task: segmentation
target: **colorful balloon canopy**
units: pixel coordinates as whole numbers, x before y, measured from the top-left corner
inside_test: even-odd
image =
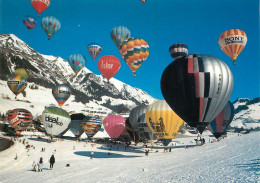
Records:
[[[17,130],[24,130],[31,126],[32,124],[33,117],[31,112],[25,109],[19,108],[11,110],[8,111],[8,121],[12,127],[13,128],[15,128]]]
[[[92,138],[100,129],[102,124],[101,121],[102,120],[98,117],[93,116],[91,117],[92,116],[87,116],[81,123],[81,124],[83,128],[85,133],[87,134],[88,138]]]
[[[60,29],[61,25],[59,20],[52,16],[47,16],[43,18],[42,19],[42,27],[46,34],[47,34],[48,38],[49,41],[51,37]]]
[[[118,72],[121,66],[121,64],[118,58],[114,56],[110,55],[108,55],[101,57],[98,61],[98,68],[99,70],[108,81]]]
[[[169,49],[169,52],[172,58],[176,59],[184,56],[187,56],[188,52],[188,48],[186,44],[182,43],[176,43],[172,45],[171,45]]]
[[[147,1],[145,0],[140,0],[142,3],[143,4]]]
[[[16,69],[14,74],[16,75],[14,76],[21,76],[27,80],[29,78],[29,74],[27,70],[23,68],[19,68],[17,69]]]
[[[81,136],[84,131],[81,124],[84,118],[86,118],[86,116],[82,113],[75,113],[70,115],[71,121],[68,128],[69,128],[72,133],[78,138]]]
[[[39,14],[46,10],[48,8],[50,4],[50,0],[31,0],[31,3],[35,10],[37,11],[39,17]]]
[[[29,31],[37,25],[37,21],[36,18],[35,18],[31,16],[26,16],[25,18],[24,16],[23,22],[27,29]]]
[[[145,113],[145,118],[149,127],[152,131],[157,137],[159,139],[163,140],[163,144],[166,146],[169,144],[179,131],[184,122],[170,107],[166,102],[165,100],[158,100],[148,106]]]
[[[115,139],[119,137],[122,132],[124,131],[125,127],[125,118],[121,117],[123,116],[117,115],[110,115],[106,117],[105,118],[103,122],[103,125],[106,131],[111,138],[115,138]]]
[[[17,96],[20,93],[27,87],[27,83],[26,79],[21,76],[17,75],[18,76],[13,76],[10,78],[9,78],[7,82],[8,86],[13,93]]]
[[[227,130],[227,129],[232,121],[234,116],[234,108],[233,104],[229,101],[224,108],[216,117],[207,127],[209,131],[213,132],[212,133],[217,139],[224,134]]]
[[[171,108],[189,125],[198,129],[201,134],[206,126],[219,114],[230,98],[233,88],[233,76],[228,66],[224,62],[217,58],[212,56],[196,54],[190,54],[189,56],[180,58],[170,63],[164,71],[161,78],[161,90],[164,98]]]
[[[67,100],[70,97],[71,93],[71,88],[68,86],[64,84],[59,84],[57,85],[52,88],[52,94],[57,102],[58,102],[59,106],[63,106],[63,105]]]
[[[80,54],[72,54],[71,56],[70,54],[68,61],[70,65],[75,73],[77,75],[80,70],[84,67],[85,67],[86,63],[86,60],[84,56]]]
[[[235,64],[235,61],[244,48],[247,42],[247,37],[245,32],[241,30],[237,29],[231,29],[222,33],[219,38],[218,43],[222,51],[226,54],[233,60],[233,64]]]
[[[56,107],[46,107],[42,114],[42,119],[44,127],[47,133],[48,134],[52,136],[57,135],[58,135],[67,129],[69,124],[71,121],[70,115],[64,110],[60,108]]]
[[[89,44],[87,49],[88,49],[89,54],[91,55],[94,61],[95,61],[95,58],[101,53],[102,49],[102,47],[98,44],[93,42]]]
[[[131,37],[123,41],[123,42],[120,46],[119,51],[122,57],[128,66],[129,66],[133,73],[133,76],[135,76],[135,74],[136,70],[140,67],[147,58],[149,54],[149,47],[148,43],[144,40],[143,39],[135,38]]]
[[[114,27],[111,31],[111,37],[113,41],[119,49],[121,43],[126,39],[128,39],[131,35],[130,30],[127,28],[123,26],[116,26],[118,27]]]

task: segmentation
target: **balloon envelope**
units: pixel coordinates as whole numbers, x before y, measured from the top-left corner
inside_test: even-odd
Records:
[[[26,16],[25,18],[24,16],[23,22],[26,27],[28,30],[29,31],[37,25],[37,21],[36,18],[35,18],[31,16]]]
[[[75,74],[79,74],[78,73],[83,67],[85,67],[86,63],[86,59],[83,55],[79,54],[72,54],[71,56],[70,54],[68,61],[71,67],[75,73]]]
[[[80,113],[75,113],[70,115],[71,121],[68,127],[70,130],[77,138],[81,136],[83,132],[84,132],[82,127],[81,124],[82,120],[86,117],[84,114]]]
[[[52,94],[57,102],[58,102],[59,106],[62,106],[67,100],[70,97],[71,93],[71,88],[68,86],[64,84],[59,84],[55,86],[52,89]]]
[[[89,138],[91,138],[100,130],[102,123],[101,124],[101,119],[98,117],[90,116],[88,116],[84,119],[83,120],[81,124],[83,128],[85,133],[86,133]]]
[[[106,131],[111,138],[118,138],[123,131],[124,131],[125,127],[125,120],[122,116],[118,115],[110,115],[106,117],[105,118],[103,122],[104,127]]]
[[[216,138],[218,138],[223,135],[226,131],[228,127],[232,121],[234,116],[234,108],[233,104],[229,101],[224,108],[216,117],[207,127],[212,133]]]
[[[50,0],[31,0],[31,3],[35,10],[37,11],[39,17],[39,14],[46,10],[48,8],[50,4]]]
[[[247,37],[244,31],[237,29],[231,29],[222,33],[219,38],[218,43],[222,51],[226,54],[233,60],[233,64],[235,64],[235,61],[239,54],[241,53],[245,46],[247,42]]]
[[[88,51],[91,56],[92,56],[92,57],[94,61],[96,57],[101,53],[102,49],[102,47],[98,44],[93,42],[89,44],[88,47]]]
[[[138,120],[140,116],[146,112],[147,105],[140,105],[132,109],[129,115],[129,121],[134,131],[138,133],[139,131],[138,124]]]
[[[100,71],[108,81],[118,72],[121,66],[121,64],[118,58],[114,56],[110,55],[105,56],[101,57],[98,61],[98,68]]]
[[[119,51],[122,57],[126,63],[132,71],[134,76],[136,71],[143,63],[147,58],[149,54],[149,47],[148,43],[144,40],[143,39],[135,38],[131,37],[123,41],[121,45],[120,46]]]
[[[145,119],[145,113],[143,114],[139,117],[137,122],[138,126],[138,130],[140,134],[141,138],[141,139],[148,140],[156,140],[156,137],[150,128],[149,128],[147,123]]]
[[[116,26],[118,27],[114,27],[111,31],[111,37],[113,41],[119,49],[120,44],[123,42],[123,41],[131,36],[131,34],[129,29],[123,26]]]
[[[176,59],[184,56],[187,56],[188,52],[188,48],[186,44],[182,43],[176,43],[172,45],[171,45],[169,49],[169,52],[172,58]]]
[[[8,86],[10,89],[16,96],[21,92],[27,87],[27,83],[26,79],[21,76],[17,75],[18,76],[14,76],[10,78],[9,78],[7,82]]]
[[[61,25],[59,20],[52,16],[47,16],[43,18],[42,19],[42,27],[45,32],[47,34],[49,41],[51,37],[60,29]]]
[[[145,118],[149,127],[152,131],[157,137],[159,139],[161,139],[165,141],[164,145],[167,146],[175,136],[177,134],[184,122],[170,107],[166,102],[165,100],[158,100],[148,106],[145,113]]]
[[[218,58],[206,55],[194,54],[188,55],[190,56],[180,58],[174,61],[165,69],[161,78],[161,89],[163,96],[169,105],[186,123],[192,127],[197,127],[201,134],[205,128],[219,113],[227,103],[233,90],[233,76],[228,66]]]
[[[19,108],[16,109],[8,111],[8,121],[12,127],[13,128],[21,130],[27,129],[27,128],[32,126],[33,125],[32,123],[33,117],[31,112],[25,109]]]
[[[71,121],[70,115],[64,110],[60,108],[56,107],[46,107],[42,114],[42,118],[43,124],[47,133],[52,136],[54,135],[58,135],[68,128],[68,126]]]
[[[27,80],[29,78],[29,74],[26,69],[23,68],[19,68],[15,70],[15,76],[21,76]]]

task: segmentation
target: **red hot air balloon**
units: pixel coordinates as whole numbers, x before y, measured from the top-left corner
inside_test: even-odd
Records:
[[[119,137],[122,132],[124,131],[125,127],[125,118],[119,115],[110,115],[106,117],[103,122],[103,125],[106,131],[111,138],[115,138],[115,139]]]
[[[109,82],[109,79],[113,77],[119,70],[121,66],[121,64],[118,58],[114,56],[110,55],[105,56],[101,57],[98,61],[98,68],[100,71]]]
[[[50,4],[50,0],[31,0],[31,3],[35,10],[37,11],[39,17],[39,14],[46,10],[48,8]]]

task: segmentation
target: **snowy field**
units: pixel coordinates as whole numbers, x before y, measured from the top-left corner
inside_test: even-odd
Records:
[[[171,152],[164,152],[163,147],[158,145],[151,152],[151,147],[148,157],[144,153],[145,149],[141,145],[137,146],[131,146],[125,150],[125,147],[121,145],[116,146],[114,145],[110,156],[108,148],[98,144],[94,147],[89,143],[71,140],[57,141],[53,143],[47,143],[45,139],[38,139],[35,137],[29,137],[25,140],[31,145],[36,146],[27,153],[24,145],[16,141],[14,146],[4,151],[0,152],[0,182],[3,183],[21,182],[25,183],[40,182],[52,183],[61,182],[109,182],[113,183],[132,182],[203,182],[260,182],[260,132],[245,134],[247,135],[228,134],[228,137],[218,142],[209,143],[209,136],[204,136],[206,144],[202,146],[196,146],[194,142],[194,137],[174,139],[175,141]],[[44,163],[42,172],[38,172],[32,171],[32,164],[34,160],[38,161],[42,156]],[[50,171],[48,160],[55,151],[56,162],[53,169]],[[90,152],[94,150],[94,158],[90,159]],[[42,147],[46,148],[46,152],[41,152]],[[14,160],[16,152],[19,159]],[[184,148],[186,144],[189,148]],[[70,163],[69,167],[65,166]],[[160,152],[154,153],[158,150]]]

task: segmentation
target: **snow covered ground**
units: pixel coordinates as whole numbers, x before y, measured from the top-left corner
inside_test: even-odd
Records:
[[[257,132],[244,135],[230,133],[227,138],[220,140],[219,142],[209,143],[209,136],[203,135],[206,140],[206,144],[202,146],[196,146],[194,142],[194,137],[173,139],[176,141],[171,152],[164,152],[162,146],[157,146],[146,157],[144,153],[145,148],[140,145],[136,146],[131,146],[125,150],[124,146],[114,145],[110,156],[108,148],[98,144],[92,148],[91,143],[79,142],[72,140],[57,141],[53,143],[47,143],[45,139],[38,139],[35,137],[29,137],[25,140],[31,145],[37,147],[26,152],[25,145],[16,141],[14,146],[4,151],[0,152],[0,183],[19,182],[27,183],[36,182],[49,182],[53,183],[60,182],[121,182],[202,182],[260,182],[260,147],[259,143],[260,139],[260,132]],[[44,163],[42,172],[36,172],[32,171],[32,164],[34,160],[38,161],[42,156]],[[55,155],[56,161],[52,170],[50,170],[48,161],[50,157],[56,151]],[[90,159],[90,152],[94,151],[94,158]],[[46,152],[41,152],[42,147],[46,148]],[[16,152],[19,159],[14,160]],[[155,153],[156,149],[160,152]],[[65,166],[70,163],[69,167]],[[188,148],[184,147],[188,144]]]

